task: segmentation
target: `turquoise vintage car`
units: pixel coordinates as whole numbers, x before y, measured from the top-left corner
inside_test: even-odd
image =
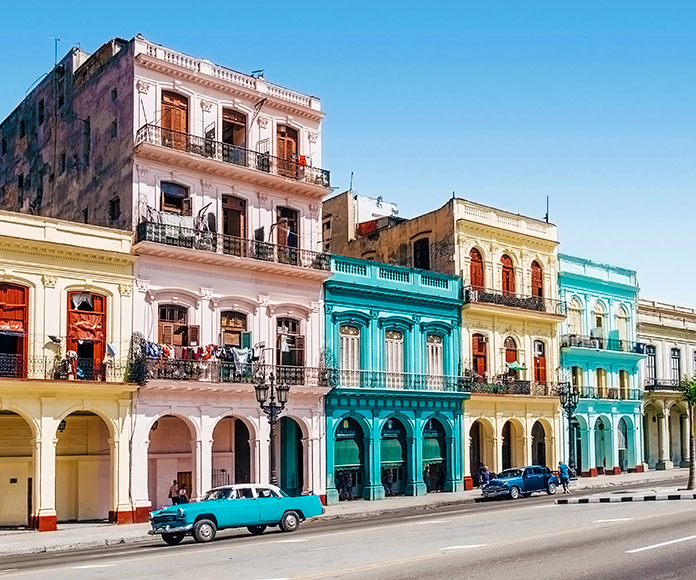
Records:
[[[165,507],[150,514],[151,529],[147,533],[161,535],[164,542],[170,545],[179,544],[187,534],[192,535],[196,542],[209,542],[215,537],[217,530],[230,528],[247,527],[250,533],[257,535],[262,533],[270,526],[279,526],[282,531],[289,532],[295,531],[303,520],[325,513],[317,495],[290,497],[277,487],[272,485],[240,484],[219,487],[209,490],[201,501]]]

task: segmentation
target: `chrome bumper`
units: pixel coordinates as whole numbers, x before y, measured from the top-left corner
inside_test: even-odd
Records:
[[[494,489],[486,489],[482,490],[483,497],[495,497],[503,495],[509,495],[510,490],[505,488],[498,488]]]
[[[151,524],[153,525],[152,529],[147,532],[150,535],[163,534],[186,533],[190,532],[193,527],[192,524],[181,526],[177,526],[173,527],[169,524],[165,524],[159,525]]]

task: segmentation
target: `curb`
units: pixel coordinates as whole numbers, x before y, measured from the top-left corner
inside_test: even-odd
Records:
[[[559,499],[554,502],[558,505],[583,504],[617,503],[636,502],[659,501],[682,500],[692,500],[696,499],[696,492],[680,492],[678,493],[651,493],[640,495],[624,495],[610,496],[588,497]]]

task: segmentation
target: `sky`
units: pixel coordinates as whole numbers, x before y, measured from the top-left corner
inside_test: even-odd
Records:
[[[339,192],[348,188],[352,172],[354,192],[397,202],[402,217],[412,217],[440,206],[455,195],[517,213],[543,218],[549,195],[551,221],[558,225],[562,252],[637,270],[642,297],[696,308],[696,274],[691,235],[696,226],[696,2],[601,1],[567,2],[550,1],[366,2],[240,2],[209,0],[200,4],[171,0],[166,3],[131,2],[70,4],[41,0],[28,4],[3,2],[0,24],[0,119],[9,114],[36,80],[54,66],[54,37],[59,37],[59,57],[77,44],[90,53],[111,37],[131,38],[139,33],[157,43],[246,73],[263,68],[266,80],[321,98],[326,117],[323,128],[323,166],[331,171],[332,184]]]

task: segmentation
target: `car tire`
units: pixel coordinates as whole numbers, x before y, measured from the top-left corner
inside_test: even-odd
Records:
[[[214,522],[208,519],[201,519],[194,524],[192,534],[196,542],[205,543],[212,541],[216,534],[217,528]]]
[[[248,531],[252,534],[255,535],[259,535],[263,534],[266,529],[267,526],[263,525],[256,525],[252,526],[247,526]]]
[[[162,534],[162,538],[164,542],[168,545],[172,546],[180,544],[183,541],[185,534],[181,533],[169,533],[165,534]]]
[[[509,493],[511,499],[515,500],[519,498],[520,496],[520,491],[518,487],[514,486],[512,486]]]
[[[547,489],[547,493],[548,495],[552,495],[556,494],[557,489],[557,485],[554,483],[549,481]]]
[[[300,522],[300,518],[297,512],[291,511],[287,511],[283,516],[279,524],[280,528],[283,532],[292,532],[297,530],[299,526]]]

